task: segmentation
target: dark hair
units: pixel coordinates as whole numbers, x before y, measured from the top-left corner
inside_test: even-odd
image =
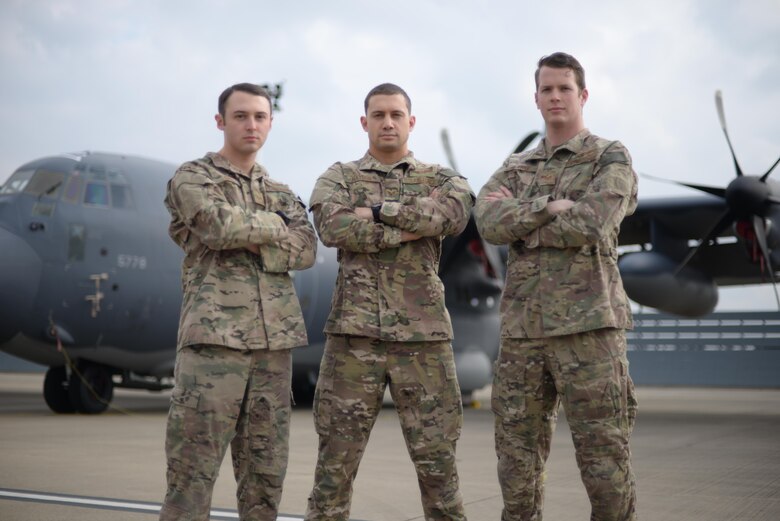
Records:
[[[550,55],[544,56],[539,59],[535,73],[535,78],[536,88],[538,91],[539,85],[539,79],[540,71],[543,66],[554,68],[566,68],[570,69],[574,72],[576,84],[581,91],[585,89],[585,73],[583,68],[576,58],[568,54],[561,52],[557,52]]]
[[[220,95],[218,101],[218,112],[224,119],[225,115],[225,107],[228,99],[235,91],[243,92],[263,97],[268,100],[271,114],[273,110],[273,103],[270,95],[266,89],[259,85],[250,83],[239,83],[226,88]]]
[[[407,93],[400,87],[391,83],[384,83],[375,87],[369,92],[364,101],[364,111],[367,113],[368,106],[370,98],[376,95],[394,95],[399,94],[404,97],[409,114],[411,114],[411,101]]]

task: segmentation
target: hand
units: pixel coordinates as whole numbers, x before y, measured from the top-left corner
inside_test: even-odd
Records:
[[[401,242],[408,242],[420,239],[421,237],[422,236],[415,233],[404,230],[402,230],[401,235]]]
[[[357,217],[368,220],[373,222],[373,215],[371,207],[359,207],[354,209],[354,213],[355,213]]]
[[[574,201],[566,199],[561,199],[547,202],[547,209],[551,214],[555,215],[563,212],[569,209],[574,205]]]
[[[483,199],[489,202],[492,202],[514,197],[512,193],[507,187],[501,186],[499,191],[489,193],[484,196]]]

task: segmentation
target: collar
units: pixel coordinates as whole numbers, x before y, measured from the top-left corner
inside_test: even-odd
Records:
[[[405,172],[407,171],[416,169],[418,162],[414,157],[413,152],[409,151],[405,156],[398,161],[392,164],[384,164],[380,162],[368,152],[358,161],[358,168],[362,171],[376,171],[384,174],[388,174],[395,169],[401,167]]]
[[[566,150],[574,154],[578,153],[584,148],[585,140],[592,135],[589,130],[586,128],[567,141],[549,150],[546,138],[541,141],[534,150],[530,152],[528,159],[539,160],[546,160],[560,150]]]
[[[252,169],[248,174],[239,169],[223,156],[217,153],[212,152],[208,152],[205,157],[216,167],[225,170],[227,170],[237,175],[248,178],[263,177],[267,175],[266,169],[255,162]]]

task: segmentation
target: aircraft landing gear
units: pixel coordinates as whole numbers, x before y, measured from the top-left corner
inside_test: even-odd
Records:
[[[49,367],[45,377],[43,390],[45,402],[53,412],[65,414],[75,412],[76,409],[70,401],[67,375],[65,366]]]
[[[104,367],[100,365],[83,361],[79,361],[76,366],[77,370],[70,371],[69,378],[65,366],[50,367],[46,374],[44,382],[44,398],[48,406],[53,412],[62,414],[78,412],[86,414],[97,414],[106,410],[113,396],[113,382],[111,372]]]
[[[96,364],[80,361],[77,365],[78,372],[72,371],[69,382],[68,391],[70,402],[76,411],[87,414],[97,414],[106,410],[113,396],[113,382],[111,373],[103,367]]]

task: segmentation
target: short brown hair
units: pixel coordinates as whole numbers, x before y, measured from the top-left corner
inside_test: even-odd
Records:
[[[243,92],[263,97],[269,101],[269,109],[272,114],[273,108],[273,103],[270,95],[266,89],[259,85],[250,83],[239,83],[226,88],[220,95],[218,101],[218,112],[224,119],[225,115],[225,107],[228,99],[235,91]]]
[[[570,69],[574,72],[576,83],[581,92],[586,88],[585,81],[585,73],[583,68],[577,59],[570,55],[562,52],[558,52],[544,56],[539,59],[535,73],[535,81],[537,91],[539,87],[539,79],[540,71],[543,66],[554,68],[566,68]]]
[[[369,92],[364,101],[364,110],[367,114],[367,110],[370,98],[376,95],[394,95],[399,94],[403,96],[409,113],[411,115],[411,101],[407,93],[400,87],[391,83],[384,83],[375,87]]]

